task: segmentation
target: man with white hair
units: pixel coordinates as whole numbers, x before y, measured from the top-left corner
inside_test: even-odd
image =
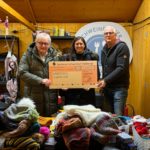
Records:
[[[35,41],[28,47],[27,52],[24,53],[20,61],[19,68],[19,73],[20,77],[25,83],[24,92],[24,96],[29,97],[35,101],[36,107],[40,115],[45,116],[49,116],[57,112],[57,95],[58,91],[53,89],[49,89],[51,82],[49,78],[49,74],[48,65],[49,61],[57,60],[57,51],[53,48],[51,46],[51,39],[49,34],[45,32],[38,32],[36,36]]]
[[[128,93],[129,81],[129,49],[125,42],[119,40],[117,36],[117,33],[115,28],[111,26],[106,26],[104,30],[104,38],[106,43],[103,48],[101,55],[102,70],[102,74],[103,78],[99,83],[99,87],[103,89],[104,93],[105,99],[104,103],[106,104],[106,102],[108,107],[109,105],[109,109],[104,108],[105,111],[109,111],[118,115],[123,115],[123,111],[125,106]]]

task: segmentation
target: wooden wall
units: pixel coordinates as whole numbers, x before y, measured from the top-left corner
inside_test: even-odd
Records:
[[[32,31],[28,29],[28,28],[21,24],[17,23],[11,23],[9,26],[9,31],[10,35],[14,35],[18,37],[19,37],[20,43],[20,57],[26,50],[27,46],[31,43],[33,39],[32,38]],[[40,30],[45,30],[50,31],[50,34],[52,34],[52,29],[56,27],[60,28],[64,28],[66,30],[64,31],[70,32],[70,33],[73,37],[77,31],[83,26],[87,23],[44,23],[42,24],[38,24],[37,27]],[[125,27],[125,28],[129,34],[132,39],[132,28],[131,24],[127,23],[121,23],[121,25]],[[5,33],[5,29],[3,24],[1,22],[0,27],[0,34],[4,35]],[[60,50],[64,48],[65,47],[67,43],[62,42],[62,43],[59,42],[57,43],[60,49]],[[18,32],[14,34],[13,31],[17,31]],[[7,49],[8,48],[4,49],[7,50]],[[0,52],[2,52],[1,50]]]
[[[144,0],[134,20],[133,30],[132,34],[133,32],[133,60],[130,67],[131,71],[130,70],[131,76],[131,81],[129,93],[128,101],[134,106],[136,114],[139,114],[149,118],[150,114],[150,103],[149,105],[150,97],[150,1],[148,0]]]

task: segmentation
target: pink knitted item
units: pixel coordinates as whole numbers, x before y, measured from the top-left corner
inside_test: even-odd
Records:
[[[46,141],[48,139],[50,135],[50,131],[48,127],[44,126],[42,126],[41,128],[40,126],[40,131],[39,132],[44,135]]]

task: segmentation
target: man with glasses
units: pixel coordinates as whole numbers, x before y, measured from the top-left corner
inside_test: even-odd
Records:
[[[49,61],[57,60],[57,51],[53,48],[51,46],[51,39],[49,34],[44,32],[38,32],[36,36],[35,41],[28,47],[27,52],[25,52],[20,61],[19,68],[19,74],[21,79],[25,82],[24,91],[24,96],[30,97],[35,102],[37,109],[37,110],[41,116],[49,116],[57,112],[57,95],[58,91],[56,90],[49,89],[51,82],[49,79],[49,74],[48,65]]]
[[[104,111],[108,111],[114,113],[118,115],[123,115],[124,108],[125,106],[128,93],[129,81],[129,49],[125,42],[119,40],[117,36],[117,33],[115,28],[111,26],[106,26],[104,30],[104,38],[106,43],[103,48],[101,55],[102,70],[102,74],[103,78],[99,83],[99,87],[103,90],[105,98],[104,105]]]

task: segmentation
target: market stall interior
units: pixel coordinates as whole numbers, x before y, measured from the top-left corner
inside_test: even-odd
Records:
[[[150,111],[149,107],[150,79],[150,70],[149,66],[150,62],[149,58],[150,54],[149,47],[150,49],[150,1],[148,0],[87,0],[78,0],[74,1],[68,0],[42,0],[0,0],[0,125],[0,149],[21,149],[25,147],[28,149],[52,149],[59,150],[62,148],[72,150],[76,149],[93,150],[101,149],[105,150],[114,148],[124,150],[146,150],[150,148],[149,143],[150,139],[149,118]],[[38,42],[38,46],[40,42],[35,40],[37,32],[44,32],[50,34],[52,41],[52,47],[57,50],[58,56],[63,55],[72,54],[70,49],[78,31],[91,23],[115,23],[121,26],[129,36],[133,50],[133,57],[130,61],[129,67],[130,73],[130,83],[127,100],[124,110],[124,114],[120,116],[107,112],[101,111],[103,106],[104,96],[100,93],[98,88],[95,89],[96,95],[96,106],[86,105],[85,107],[76,105],[65,105],[65,100],[58,91],[58,112],[52,116],[41,116],[37,110],[33,99],[24,98],[25,83],[20,79],[18,66],[23,55],[30,43]],[[100,34],[101,43],[95,42],[93,46],[95,50],[104,44],[102,34]],[[85,36],[95,31],[94,27],[90,30],[82,35]],[[43,42],[42,46],[51,44]],[[85,38],[87,43],[91,40]],[[119,29],[117,29],[117,34],[120,34]],[[105,28],[99,28],[101,31]],[[109,31],[108,35],[112,34]],[[37,70],[34,67],[33,71]]]

